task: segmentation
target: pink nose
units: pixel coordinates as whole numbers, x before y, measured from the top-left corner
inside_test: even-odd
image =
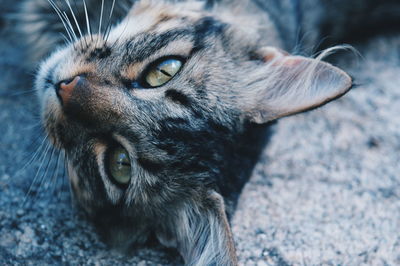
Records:
[[[58,93],[62,100],[63,104],[67,104],[70,99],[73,92],[77,86],[81,78],[80,76],[76,76],[72,81],[65,82],[61,82]]]

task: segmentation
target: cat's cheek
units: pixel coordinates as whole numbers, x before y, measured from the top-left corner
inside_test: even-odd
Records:
[[[99,171],[108,199],[109,200],[110,200],[112,204],[117,204],[123,196],[123,192],[112,183],[109,178],[107,174],[106,168],[104,164],[105,159],[105,155],[107,147],[102,143],[97,143],[94,145],[94,149],[93,151],[96,157],[96,160],[98,165]]]
[[[52,116],[54,120],[58,121],[62,119],[62,107],[57,97],[55,92],[51,90],[46,90],[43,94],[42,101],[41,99],[42,114],[42,118],[45,119],[51,115]]]
[[[44,93],[40,103],[41,105],[41,117],[42,123],[47,133],[48,138],[53,145],[57,147],[61,147],[62,145],[58,139],[58,133],[57,126],[65,119],[62,112],[62,108],[54,91],[48,90],[44,92]]]
[[[89,215],[93,214],[93,210],[90,208],[88,203],[92,201],[93,199],[92,195],[87,191],[79,189],[79,178],[74,168],[70,162],[67,163],[68,174],[68,178],[70,182],[72,190],[80,205]]]

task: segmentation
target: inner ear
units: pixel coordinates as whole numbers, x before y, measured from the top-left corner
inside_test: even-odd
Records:
[[[275,47],[267,46],[259,49],[256,53],[256,56],[257,54],[259,60],[266,62],[270,62],[274,60],[277,60],[286,56],[289,56],[289,53],[281,49]]]
[[[257,123],[264,123],[281,117],[290,115],[320,106],[343,95],[351,88],[352,82],[350,76],[340,69],[328,63],[321,61],[324,54],[315,59],[298,56],[293,56],[277,48],[271,47],[264,47],[256,53],[259,58],[264,64],[257,64],[256,68],[248,76],[246,90],[241,91],[241,100],[239,104],[248,120]]]

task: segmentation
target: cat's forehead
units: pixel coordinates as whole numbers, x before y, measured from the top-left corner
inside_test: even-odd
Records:
[[[135,5],[124,20],[106,33],[99,35],[86,36],[77,43],[68,47],[48,60],[47,64],[56,68],[52,73],[54,81],[66,80],[78,75],[92,73],[104,77],[111,75],[119,76],[127,80],[133,80],[144,70],[145,66],[161,57],[171,55],[178,55],[187,58],[194,48],[204,47],[204,41],[216,32],[220,32],[225,25],[213,16],[196,5],[189,8],[183,5],[172,6],[167,4],[145,2]]]
[[[155,34],[164,32],[173,29],[192,26],[192,25],[206,14],[202,9],[199,3],[193,5],[183,4],[173,5],[160,2],[155,3],[154,1],[141,1],[139,4],[134,5],[123,21],[112,30],[109,39],[112,41],[121,41],[128,40],[138,34],[146,32],[151,32]]]

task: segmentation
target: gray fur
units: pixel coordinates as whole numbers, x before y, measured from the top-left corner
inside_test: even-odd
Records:
[[[221,265],[236,265],[236,259],[226,215],[232,215],[235,195],[240,191],[247,177],[241,166],[235,164],[244,154],[234,149],[248,145],[248,137],[254,130],[252,122],[265,123],[277,118],[321,105],[346,92],[351,86],[350,78],[342,71],[318,59],[309,59],[285,55],[274,55],[259,53],[268,45],[276,45],[286,42],[278,38],[279,26],[274,27],[270,15],[257,16],[258,20],[251,21],[244,10],[232,9],[231,3],[220,3],[206,10],[202,9],[203,3],[143,3],[132,8],[126,18],[107,35],[86,37],[60,48],[42,64],[35,83],[42,103],[44,124],[53,144],[66,151],[74,176],[73,188],[79,202],[114,244],[125,246],[144,242],[150,233],[161,229],[161,242],[171,245],[176,244],[187,264],[192,265],[216,264]],[[188,57],[186,64],[181,73],[165,86],[156,90],[128,90],[123,82],[133,65],[143,72],[143,65],[150,63],[154,54],[168,55],[172,45],[162,43],[169,39],[179,39],[179,53]],[[111,146],[116,141],[130,152],[136,171],[126,191],[108,182],[106,170],[102,166],[105,150],[99,152],[98,145]],[[37,42],[36,57],[41,57],[61,42],[55,35],[61,28],[62,23],[49,20],[40,20],[44,13],[51,14],[48,8],[32,10],[26,6],[36,2],[25,2],[22,14],[32,15],[35,21],[21,27],[27,32],[34,30],[39,32],[51,25],[56,27]],[[73,96],[73,102],[63,106],[57,102],[53,88],[60,82],[77,76],[82,74],[82,81]],[[118,5],[116,13],[118,20],[125,9]],[[96,3],[87,1],[89,10],[93,11]],[[254,2],[249,2],[247,10],[254,10]],[[84,19],[75,14],[66,23],[77,17],[79,22]],[[221,195],[230,206],[225,209]],[[72,25],[70,35],[78,34]],[[222,200],[210,200],[210,194]],[[116,138],[115,134],[121,135],[126,141]],[[170,28],[167,23],[172,23],[176,28]],[[197,48],[196,53],[187,55]],[[235,165],[237,172],[231,169]],[[145,32],[156,32],[151,35]],[[177,29],[182,30],[172,34]]]

